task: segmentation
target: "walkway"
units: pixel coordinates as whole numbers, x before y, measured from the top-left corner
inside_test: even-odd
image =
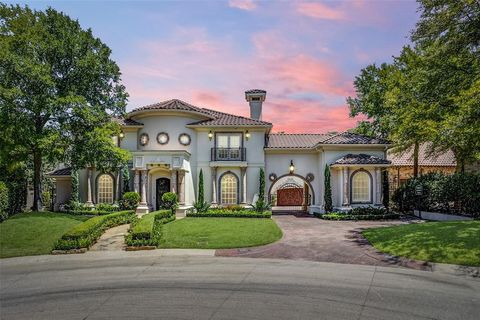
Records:
[[[216,256],[236,256],[258,258],[274,258],[342,263],[354,264],[388,266],[396,265],[418,269],[429,269],[430,265],[407,259],[398,259],[379,252],[370,245],[360,234],[362,230],[368,228],[406,223],[401,221],[328,221],[309,216],[302,216],[284,215],[273,218],[282,230],[284,234],[282,239],[275,243],[259,247],[235,249],[224,249],[216,251]]]
[[[128,231],[130,224],[124,224],[107,230],[100,238],[90,249],[90,251],[115,251],[124,250],[126,246],[125,244],[124,237]]]

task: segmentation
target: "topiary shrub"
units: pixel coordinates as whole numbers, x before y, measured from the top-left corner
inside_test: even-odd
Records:
[[[325,201],[324,208],[325,212],[331,212],[333,209],[332,197],[331,182],[331,176],[330,169],[328,165],[325,166],[324,175],[324,203]]]
[[[193,207],[195,208],[197,212],[206,212],[210,208],[210,204],[204,200],[204,188],[203,171],[204,170],[200,169],[198,187],[198,197],[197,201],[193,203]]]
[[[122,199],[120,202],[120,206],[122,210],[135,210],[137,207],[140,201],[140,197],[139,193],[135,192],[125,192]]]
[[[0,182],[0,222],[4,221],[8,216],[8,206],[9,202],[8,195],[8,189],[5,183],[4,182]]]
[[[172,213],[174,213],[178,206],[177,196],[175,193],[171,192],[167,192],[162,195],[163,206],[166,210],[167,209],[171,210]]]

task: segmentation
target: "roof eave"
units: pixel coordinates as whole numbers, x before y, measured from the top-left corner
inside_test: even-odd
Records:
[[[390,164],[332,164],[329,166],[334,167],[356,167],[360,166],[365,167],[363,166],[372,167],[388,167],[393,166]]]

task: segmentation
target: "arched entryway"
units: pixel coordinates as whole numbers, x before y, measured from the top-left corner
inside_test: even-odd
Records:
[[[295,174],[286,174],[273,181],[269,189],[268,197],[271,204],[272,204],[272,212],[297,211],[307,211],[309,206],[314,202],[314,190],[310,183],[302,176]]]

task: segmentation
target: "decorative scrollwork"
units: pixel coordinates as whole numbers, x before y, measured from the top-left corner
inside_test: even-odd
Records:
[[[306,181],[311,182],[314,180],[314,175],[312,173],[308,173],[306,176]]]

